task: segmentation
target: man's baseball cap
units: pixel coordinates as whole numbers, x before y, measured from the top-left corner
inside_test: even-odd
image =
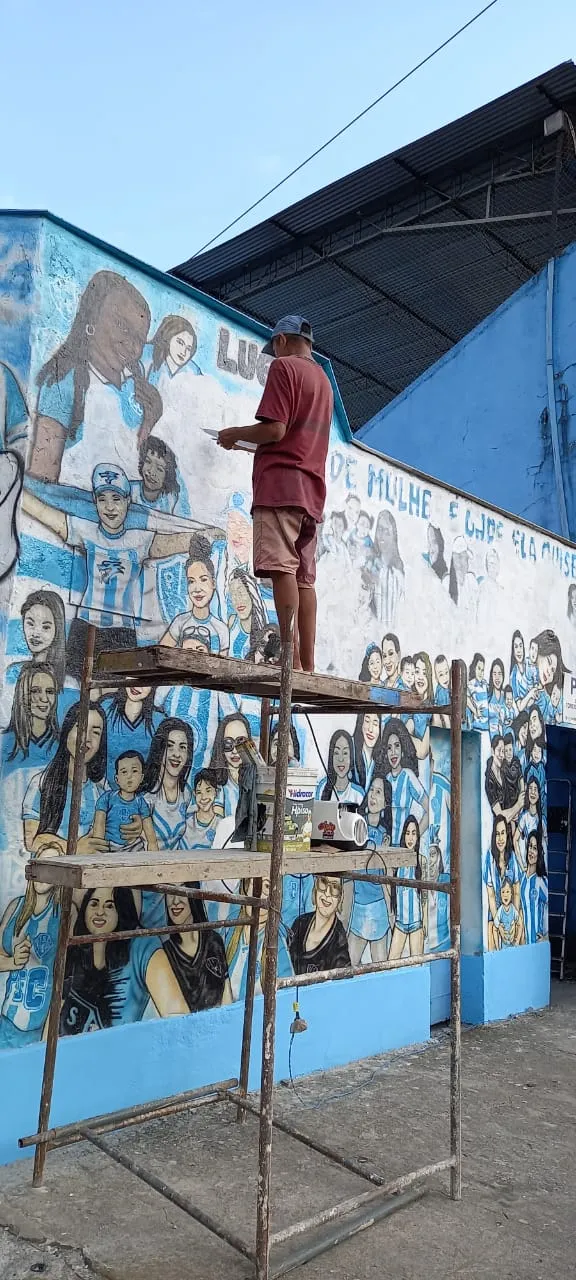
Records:
[[[130,482],[123,469],[111,463],[102,463],[95,466],[92,476],[92,488],[95,495],[111,490],[125,497],[131,497],[131,489]]]
[[[313,334],[310,322],[304,316],[292,314],[285,316],[279,320],[273,329],[270,338],[263,348],[263,354],[270,355],[274,354],[272,342],[274,338],[281,334],[300,336],[313,343]]]

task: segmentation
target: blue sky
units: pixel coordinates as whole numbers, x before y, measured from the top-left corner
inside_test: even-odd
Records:
[[[183,0],[180,5],[137,0],[3,0],[2,33],[0,207],[45,208],[157,266],[168,269],[188,256],[483,5],[481,0],[417,0],[397,5],[385,0],[293,0],[290,5],[269,0]],[[559,0],[551,7],[534,0],[501,0],[474,26],[253,213],[240,230],[369,161],[440,126],[576,54],[576,3]]]

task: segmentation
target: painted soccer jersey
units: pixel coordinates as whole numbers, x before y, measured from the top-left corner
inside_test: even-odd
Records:
[[[250,633],[246,633],[242,628],[239,620],[236,614],[232,614],[228,622],[229,642],[229,652],[231,657],[241,659],[247,656],[250,646]]]
[[[502,734],[504,725],[505,702],[503,693],[499,695],[494,692],[488,701],[488,726],[491,739],[498,734]]]
[[[143,819],[150,817],[150,810],[143,795],[134,795],[128,800],[123,799],[118,790],[114,791],[105,791],[98,799],[96,803],[96,812],[103,812],[106,816],[106,824],[105,833],[106,839],[117,845],[123,845],[125,841],[120,829],[135,817]]]
[[[533,944],[539,941],[547,935],[547,913],[548,897],[546,881],[535,874],[530,876],[523,875],[521,885],[521,900],[526,938],[526,943]]]
[[[9,972],[0,1017],[0,1047],[7,1047],[19,1037],[11,1037],[11,1030],[25,1034],[26,1041],[40,1040],[48,1012],[52,988],[52,970],[57,942],[59,922],[59,911],[57,902],[53,898],[40,914],[31,916],[17,932],[16,925],[24,903],[24,896],[15,902],[12,913],[3,930],[1,941],[2,950],[8,955],[13,955],[15,940],[25,937],[29,939],[31,946],[30,957],[25,967]]]
[[[532,673],[530,669],[530,664],[524,663],[523,670],[518,664],[514,664],[510,673],[510,685],[512,689],[514,699],[517,703],[525,697],[533,686]]]
[[[340,920],[336,916],[326,936],[315,948],[306,949],[306,942],[316,914],[311,912],[297,918],[290,933],[289,943],[290,955],[294,973],[298,974],[319,972],[336,968],[345,968],[351,964],[345,930]]]
[[[210,652],[218,654],[228,649],[229,639],[228,628],[217,618],[210,613],[207,618],[197,618],[195,613],[191,610],[177,616],[170,625],[169,632],[177,647],[182,647],[187,634],[195,631],[199,633],[206,632],[206,639],[210,644]]]
[[[155,792],[148,792],[145,797],[150,810],[159,848],[173,850],[186,848],[186,827],[193,808],[193,799],[190,787],[186,784],[183,790],[179,792],[178,799],[173,803],[166,798],[163,788]]]
[[[361,881],[353,881],[353,902],[349,925],[349,932],[368,941],[375,941],[383,939],[390,930],[390,919],[383,886],[374,883]],[[370,870],[374,875],[387,874],[383,868],[371,865]]]
[[[107,731],[107,780],[111,790],[117,786],[115,776],[115,763],[118,756],[128,750],[138,751],[146,761],[154,734],[161,724],[164,717],[160,711],[155,709],[152,713],[149,727],[141,715],[133,724],[116,711],[112,697],[107,697],[101,704],[106,717]]]
[[[343,791],[332,791],[328,798],[336,799],[340,803],[353,803],[360,804],[364,797],[364,793],[361,787],[351,779]],[[317,784],[316,793],[316,799],[321,799],[324,789],[328,783],[328,779],[325,775]]]
[[[450,690],[442,686],[438,685],[435,687],[434,700],[435,704],[440,706],[449,705],[450,701]]]
[[[529,810],[524,810],[519,816],[517,824],[521,839],[524,865],[526,864],[526,853],[529,835],[536,830],[539,824],[539,819],[538,814],[531,814]]]
[[[224,818],[235,818],[239,797],[239,785],[230,777],[223,787],[219,789],[215,804],[220,815]]]
[[[362,760],[365,776],[364,794],[367,792],[371,784],[375,768],[375,762],[372,754],[369,754],[364,747],[362,750]],[[356,780],[357,780],[359,787],[360,783],[358,780],[358,771]]]
[[[69,545],[83,549],[86,560],[86,584],[78,613],[78,617],[101,627],[132,626],[142,615],[142,570],[154,537],[154,532],[137,529],[125,529],[117,534],[109,534],[97,523],[73,516],[67,516]]]
[[[314,886],[314,875],[283,875],[282,880],[282,891],[281,926],[291,927],[297,917],[302,914],[313,910],[312,894]]]
[[[95,370],[89,367],[89,382],[85,397],[83,420],[76,428],[72,440],[70,430],[72,423],[75,389],[75,378],[73,369],[61,380],[50,384],[45,381],[40,389],[38,401],[38,414],[53,419],[62,424],[66,433],[65,448],[60,470],[61,483],[76,484],[79,476],[91,476],[95,466],[102,461],[102,446],[100,433],[96,428],[102,423],[106,424],[107,460],[121,466],[128,476],[136,476],[138,472],[138,433],[143,417],[142,408],[136,400],[134,381],[130,374],[123,380],[120,387],[108,382]]]
[[[433,772],[432,777],[429,801],[429,842],[438,844],[441,850],[444,868],[445,872],[449,873],[450,867],[450,846],[451,824],[450,801],[450,783],[446,777],[438,772]]]
[[[74,1034],[141,1020],[150,998],[146,983],[146,973],[151,958],[162,946],[157,938],[137,937],[130,942],[127,962],[116,968],[107,967],[103,970],[96,969],[93,963],[86,964],[78,954],[78,948],[71,952],[74,958],[66,978],[60,1025],[61,1035]]]
[[[104,788],[87,778],[83,785],[82,790],[79,829],[79,835],[86,835],[91,829],[98,799],[102,794]],[[41,800],[41,795],[43,783],[43,774],[36,774],[31,779],[24,798],[22,816],[23,820],[40,820]],[[71,792],[71,784],[68,780],[66,796],[62,817],[57,831],[52,834],[65,838],[67,835],[70,816]]]
[[[485,885],[492,888],[495,894],[497,906],[501,904],[501,877],[499,868],[490,850],[488,850],[484,862],[483,877]],[[512,885],[520,883],[521,879],[520,871],[515,854],[511,853],[506,869],[505,875]],[[489,908],[488,915],[488,919],[491,920],[492,916]]]
[[[17,750],[14,758],[10,759],[15,747],[15,737],[13,731],[9,730],[2,735],[0,742],[0,753],[2,772],[2,776],[6,777],[17,770],[42,771],[54,756],[58,745],[58,738],[53,736],[48,729],[40,738],[30,740],[26,754],[21,750]]]
[[[145,498],[143,490],[143,480],[131,481],[130,487],[131,491],[131,500],[149,509],[169,514],[173,514],[175,510],[178,499],[176,493],[161,493],[154,501],[149,501]]]
[[[473,678],[468,681],[468,690],[473,700],[475,710],[472,716],[472,722],[471,727],[477,730],[487,730],[489,726],[488,703],[488,687],[486,681]]]
[[[241,936],[234,945],[234,930],[231,929],[226,946],[226,950],[231,986],[234,1000],[245,1000],[247,979],[248,942],[245,929],[241,929]],[[278,977],[288,977],[292,975],[293,969],[282,931],[280,931],[278,938],[278,966],[277,973]],[[261,928],[258,935],[255,994],[262,994],[261,973],[262,957],[265,929]],[[231,944],[233,949],[230,954]]]
[[[208,930],[197,934],[198,948],[196,955],[192,957],[183,951],[179,943],[179,935],[171,935],[164,943],[165,951],[180,988],[190,1011],[194,1012],[219,1006],[222,1002],[228,971],[223,940],[216,931]]]
[[[499,934],[502,946],[506,947],[514,945],[516,940],[516,928],[519,918],[518,910],[511,904],[507,907],[500,905],[497,911],[494,923],[499,930]]]
[[[396,777],[391,771],[386,775],[392,789],[392,816],[393,820],[392,843],[395,847],[399,845],[403,828],[407,818],[412,814],[419,818],[413,807],[416,803],[423,812],[425,805],[426,792],[418,777],[412,770],[403,768]]]
[[[186,847],[191,849],[196,848],[209,848],[213,846],[216,829],[217,819],[208,824],[203,823],[199,818],[197,811],[193,811],[188,819],[186,833]]]
[[[539,785],[542,804],[544,805],[546,801],[547,789],[546,769],[543,760],[536,764],[529,761],[526,766],[525,777],[526,788],[532,778],[536,779]]]
[[[397,899],[396,914],[396,924],[403,932],[410,933],[422,928],[422,906],[421,895],[416,890],[397,886],[396,895]],[[401,879],[416,881],[416,867],[398,867],[396,874]]]

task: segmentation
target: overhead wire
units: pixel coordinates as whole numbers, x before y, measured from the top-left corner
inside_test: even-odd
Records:
[[[288,173],[203,245],[192,256],[192,260],[201,254],[246,217],[326,149],[398,88],[407,81],[419,70],[434,58],[476,22],[489,10],[497,4],[500,0],[490,0],[488,3],[382,93],[296,166]]]

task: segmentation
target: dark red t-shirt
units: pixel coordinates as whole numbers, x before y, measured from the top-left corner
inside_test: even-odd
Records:
[[[326,495],[325,470],[333,408],[333,394],[330,382],[323,370],[313,359],[299,356],[277,357],[271,365],[262,398],[256,414],[257,419],[287,423],[286,434],[280,442],[257,446],[253,467],[253,505],[264,507],[294,507],[302,509],[319,522],[322,518]]]

